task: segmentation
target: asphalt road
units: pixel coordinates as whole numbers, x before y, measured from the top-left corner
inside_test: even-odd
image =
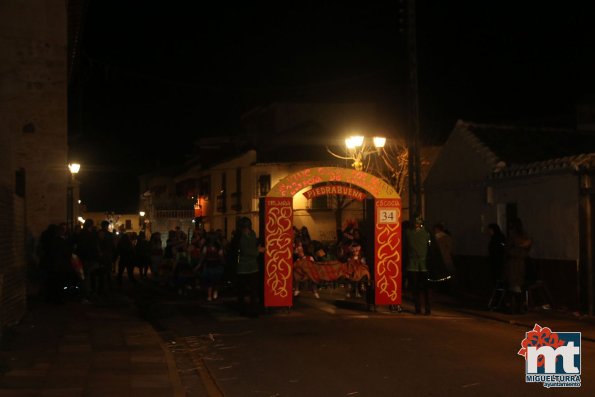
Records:
[[[595,395],[595,345],[587,340],[582,342],[582,387],[578,389],[546,389],[539,383],[526,384],[524,359],[517,355],[525,330],[517,326],[458,313],[447,308],[435,308],[432,316],[416,316],[407,310],[402,313],[390,313],[384,307],[375,312],[367,312],[362,302],[345,300],[340,290],[331,295],[327,291],[319,301],[307,294],[299,296],[292,311],[274,310],[255,319],[237,316],[230,302],[208,303],[201,299],[174,297],[144,298],[144,310],[170,344],[172,351],[185,359],[181,372],[185,373],[190,395],[223,395],[227,397],[274,396],[479,396]],[[204,390],[197,385],[202,382]]]

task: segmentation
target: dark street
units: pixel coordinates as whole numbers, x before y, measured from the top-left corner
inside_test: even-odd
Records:
[[[595,25],[586,3],[535,4],[527,2],[438,2],[415,0],[352,2],[170,2],[89,0],[0,0],[0,397],[326,397],[595,395]]]
[[[403,313],[392,313],[380,306],[375,312],[367,312],[362,302],[345,300],[342,293],[324,291],[319,301],[307,295],[300,296],[292,310],[272,310],[256,319],[240,318],[227,303],[209,303],[183,298],[166,298],[155,300],[148,307],[154,324],[169,341],[169,348],[180,354],[190,354],[203,377],[226,396],[309,396],[486,395],[528,395],[561,393],[561,390],[547,390],[539,384],[525,384],[523,359],[516,354],[526,331],[521,327],[461,313],[442,305],[436,308],[431,316],[412,315],[412,307],[406,303]],[[587,395],[595,390],[592,381],[595,370],[591,359],[594,352],[592,342],[584,341],[582,374],[583,386],[578,391]],[[544,317],[542,326],[546,326],[548,321]],[[208,371],[201,369],[203,363]]]

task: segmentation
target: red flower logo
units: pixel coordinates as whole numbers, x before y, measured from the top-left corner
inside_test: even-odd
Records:
[[[535,323],[533,330],[528,332],[525,338],[521,343],[522,348],[519,350],[517,354],[523,356],[527,359],[527,348],[531,346],[538,348],[545,346],[549,346],[555,349],[564,345],[565,341],[559,338],[558,334],[551,331],[551,329],[547,327],[542,327]],[[544,366],[544,357],[540,355],[538,358],[538,367]]]

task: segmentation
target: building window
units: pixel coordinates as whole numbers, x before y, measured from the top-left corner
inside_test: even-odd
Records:
[[[269,192],[271,188],[271,176],[270,174],[266,174],[264,175],[260,175],[257,180],[257,197],[262,197],[266,196]]]
[[[236,168],[236,190],[235,192],[231,194],[231,208],[235,211],[241,211],[242,207],[241,202],[242,178],[242,172],[241,168]]]
[[[125,229],[127,230],[131,230],[132,228],[132,220],[128,219],[126,219],[125,222]]]

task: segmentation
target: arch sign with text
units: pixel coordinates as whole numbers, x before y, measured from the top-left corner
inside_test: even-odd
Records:
[[[364,199],[366,194],[359,190],[342,185],[347,183],[358,187],[374,198],[375,213],[374,256],[373,267],[375,288],[374,303],[380,305],[391,305],[400,304],[402,299],[401,282],[401,229],[400,225],[401,207],[400,197],[393,187],[371,174],[346,168],[330,167],[318,167],[303,170],[290,175],[278,182],[270,191],[265,199],[264,211],[265,253],[265,307],[292,307],[293,239],[293,197],[300,191],[308,187],[325,182],[329,185],[314,188],[304,193],[307,198],[333,194],[344,195],[360,200]]]

